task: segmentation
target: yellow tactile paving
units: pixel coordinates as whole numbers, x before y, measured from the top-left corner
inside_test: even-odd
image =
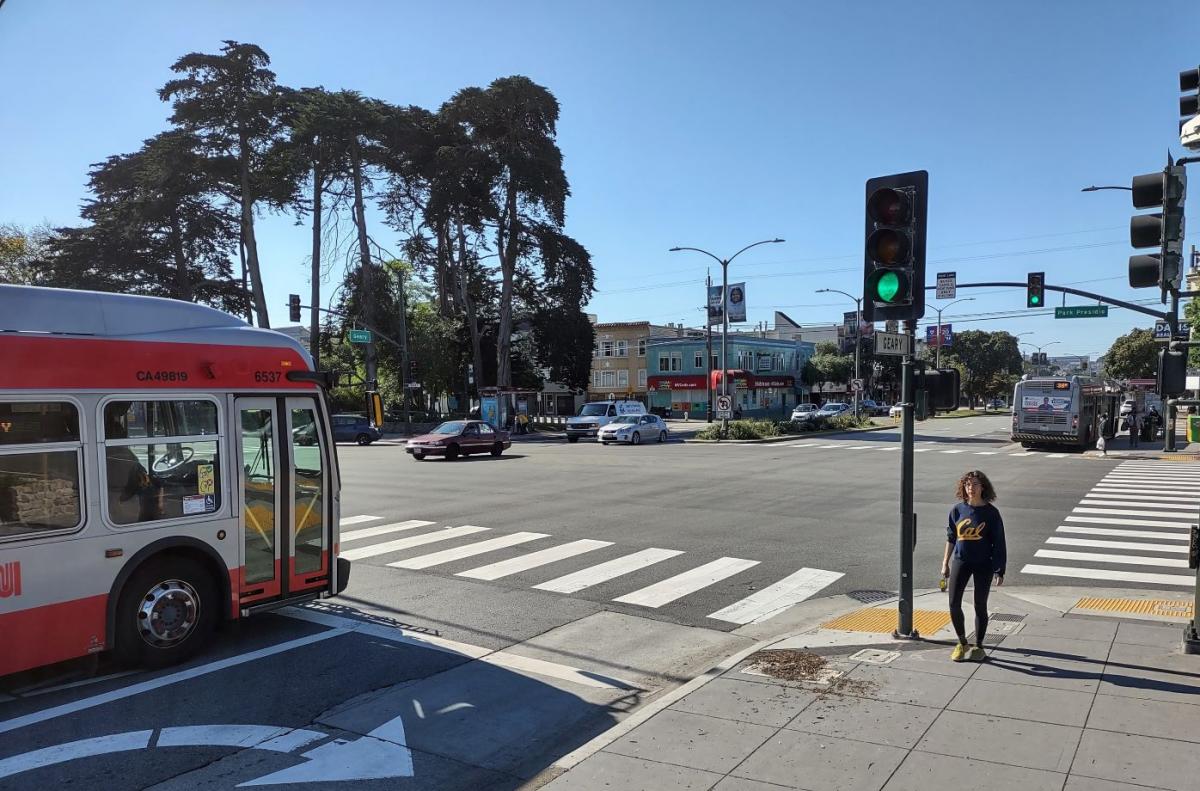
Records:
[[[1161,459],[1161,461],[1174,462],[1191,462],[1200,461],[1200,456],[1194,455],[1179,455],[1177,456],[1166,456]]]
[[[1136,599],[1083,597],[1077,603],[1074,609],[1084,609],[1104,612],[1123,613],[1131,613],[1171,618],[1192,618],[1192,602],[1180,600],[1164,599]]]
[[[897,609],[864,608],[822,624],[822,628],[850,631],[881,633],[891,633],[896,629],[898,616]],[[913,624],[915,629],[922,634],[932,634],[950,623],[949,612],[941,611],[913,610]]]

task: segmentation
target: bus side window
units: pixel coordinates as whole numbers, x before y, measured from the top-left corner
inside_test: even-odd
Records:
[[[80,474],[81,442],[78,411],[74,405],[61,402],[0,402],[0,538],[32,536],[52,531],[75,529],[81,525]]]
[[[139,400],[106,402],[103,414],[107,513],[114,524],[123,525],[213,513],[220,508],[220,466],[218,436],[218,411],[215,403],[205,400]]]

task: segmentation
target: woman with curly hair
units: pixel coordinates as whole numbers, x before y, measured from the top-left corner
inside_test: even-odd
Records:
[[[956,495],[960,502],[951,509],[949,514],[946,545],[941,572],[943,578],[948,578],[950,616],[959,641],[951,656],[953,661],[981,661],[986,658],[983,643],[988,620],[988,597],[993,577],[998,586],[1003,584],[1006,565],[1006,547],[1003,521],[998,510],[992,503],[996,498],[994,488],[984,473],[972,469],[958,480]],[[968,581],[974,579],[975,646],[968,649],[962,600]]]

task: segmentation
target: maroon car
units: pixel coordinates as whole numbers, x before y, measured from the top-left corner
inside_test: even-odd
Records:
[[[447,459],[451,460],[472,454],[489,453],[494,456],[500,456],[511,444],[508,433],[494,428],[487,423],[479,420],[455,420],[442,423],[430,432],[409,440],[406,445],[406,450],[416,460],[421,460],[428,456],[443,456]]]

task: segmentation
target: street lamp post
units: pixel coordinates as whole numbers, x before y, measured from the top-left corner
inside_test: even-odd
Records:
[[[940,349],[942,344],[941,337],[941,329],[942,323],[941,318],[943,310],[961,302],[968,301],[973,301],[976,299],[971,297],[956,300],[940,308],[935,308],[937,315],[937,328],[935,337],[936,341],[935,352],[935,368],[940,368]]]
[[[742,253],[752,248],[764,244],[785,242],[780,238],[763,240],[746,246],[727,259],[723,259],[703,249],[691,247],[671,247],[669,252],[686,251],[692,251],[702,253],[719,262],[722,268],[722,290],[721,294],[722,322],[722,337],[721,344],[722,366],[722,380],[721,395],[728,395],[728,359],[727,355],[728,311],[727,299],[728,291],[728,265]],[[722,437],[727,436],[728,426],[728,418],[722,418]]]
[[[854,345],[854,362],[855,368],[854,379],[860,379],[860,368],[861,324],[861,306],[862,298],[840,290],[824,288],[818,289],[815,293],[839,293],[853,300],[856,304]],[[854,413],[856,417],[859,413],[859,392],[855,391],[853,396],[854,402]]]

